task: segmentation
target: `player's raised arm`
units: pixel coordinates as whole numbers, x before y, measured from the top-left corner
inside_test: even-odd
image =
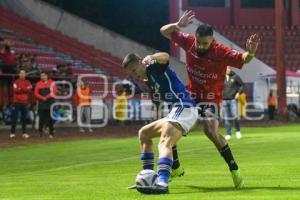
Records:
[[[142,61],[142,63],[147,65],[150,64],[151,64],[151,63],[154,59],[157,63],[162,64],[167,64],[169,61],[169,54],[164,52],[157,52],[159,53],[154,53],[156,54],[146,56]]]
[[[180,28],[185,27],[192,23],[193,18],[195,17],[195,13],[194,12],[190,10],[191,11],[185,11],[181,18],[180,18],[178,22],[165,25],[162,27],[161,27],[160,31],[163,36],[169,39],[171,39],[171,35],[173,31],[177,28]]]
[[[244,54],[243,52],[243,57],[244,63],[248,63],[253,59],[251,58],[255,57],[255,54],[260,43],[260,39],[258,35],[256,34],[254,34],[250,36],[247,40],[246,45],[246,50],[247,50]]]

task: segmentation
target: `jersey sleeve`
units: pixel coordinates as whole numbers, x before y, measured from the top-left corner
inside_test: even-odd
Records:
[[[194,39],[194,37],[193,36],[189,34],[183,33],[177,30],[176,30],[172,32],[171,37],[171,41],[175,43],[181,47],[185,50],[188,50],[192,43],[193,43]]]
[[[165,63],[166,64],[162,64],[160,63],[156,62],[148,66],[149,71],[151,72],[158,73],[156,74],[164,73],[169,65],[169,62]]]
[[[224,63],[228,66],[234,67],[240,69],[243,67],[244,63],[244,61],[242,55],[243,55],[242,53],[227,47],[226,47],[222,45],[219,48],[219,55]]]

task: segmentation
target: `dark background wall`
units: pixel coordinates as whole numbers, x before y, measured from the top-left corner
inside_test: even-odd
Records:
[[[131,0],[127,1],[123,0],[43,0],[81,17],[114,31],[143,44],[162,51],[169,51],[169,42],[161,36],[159,30],[161,26],[169,22],[169,0]]]
[[[275,26],[275,17],[274,19],[275,11],[275,0],[182,0],[183,4],[183,10],[194,10],[198,19],[207,23],[214,25],[260,25]],[[299,7],[300,6],[299,2],[300,0],[282,0],[284,7],[283,15],[282,17],[285,25],[291,25],[296,26],[300,25],[299,20],[300,16]],[[171,11],[171,17],[173,12],[177,12],[172,10]]]

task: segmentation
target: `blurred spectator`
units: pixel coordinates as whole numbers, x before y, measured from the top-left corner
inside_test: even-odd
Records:
[[[35,89],[34,94],[38,101],[38,107],[39,125],[38,129],[40,137],[42,137],[43,133],[43,128],[47,126],[48,126],[49,130],[49,138],[53,138],[54,136],[54,129],[53,124],[54,124],[53,120],[51,116],[51,107],[54,102],[54,98],[57,92],[57,88],[55,84],[55,82],[48,78],[48,75],[44,72],[43,71],[40,75],[41,80],[37,83]]]
[[[240,77],[231,70],[230,66],[228,66],[226,72],[225,80],[224,81],[223,102],[223,111],[225,123],[226,130],[226,134],[225,139],[228,140],[231,138],[231,125],[232,121],[234,121],[236,134],[237,139],[240,139],[242,136],[240,130],[240,120],[238,115],[237,104],[237,100],[241,92],[243,91],[244,85]]]
[[[47,73],[52,77],[55,77],[59,75],[57,72],[57,67],[55,67],[51,69],[52,70]]]
[[[274,120],[274,114],[276,106],[276,99],[274,95],[273,96],[273,91],[271,90],[269,94],[268,101],[268,110],[269,118],[270,120]]]
[[[115,119],[120,122],[121,122],[122,125],[124,125],[124,120],[125,122],[127,115],[126,117],[127,111],[127,101],[126,92],[125,90],[121,90],[119,93],[119,94],[115,100]]]
[[[17,58],[17,68],[20,69],[24,68],[24,66],[25,54],[22,53],[18,55]]]
[[[40,72],[38,64],[36,62],[36,55],[24,54],[23,53],[19,55],[17,61],[17,69],[21,70],[21,69],[25,70],[27,75],[36,75],[40,74]]]
[[[0,106],[0,121],[1,125],[3,121],[4,123],[4,117],[3,108],[4,107]]]
[[[0,52],[0,57],[2,57],[2,61],[0,65],[0,69],[1,69],[3,73],[16,73],[16,68],[17,62],[15,57],[12,52],[9,44],[6,44],[2,50]]]
[[[24,55],[23,60],[23,67],[27,70],[29,68],[31,55],[28,53]]]
[[[61,65],[57,65],[56,69],[56,73],[61,76],[72,76],[72,67],[71,63],[69,63],[65,65],[59,64]]]
[[[85,132],[84,127],[89,127],[88,128],[89,132],[93,132],[92,128],[91,127],[91,91],[89,87],[87,86],[85,82],[81,81],[82,82],[79,82],[77,89],[76,98],[77,108],[77,112],[79,112],[79,113],[78,117],[81,118],[77,120],[81,120],[79,122],[80,132]],[[83,123],[84,121],[86,125],[84,126],[83,127]]]
[[[31,56],[29,60],[29,64],[26,69],[28,75],[36,75],[40,74],[40,70],[38,64],[36,62],[36,56]]]
[[[53,112],[54,118],[55,116],[56,123],[59,123],[68,121],[72,121],[72,114],[70,110],[67,106],[59,105],[60,106],[55,106]]]
[[[13,89],[14,95],[13,93],[12,118],[12,122],[11,129],[10,138],[14,138],[15,137],[15,133],[18,116],[19,111],[21,113],[22,133],[22,137],[27,138],[31,137],[26,133],[26,121],[28,114],[28,110],[27,106],[29,103],[29,96],[32,89],[32,87],[31,83],[27,80],[26,79],[26,74],[25,70],[20,70],[19,75],[19,79],[16,80],[13,84]]]
[[[59,106],[55,106],[53,109],[53,115],[55,119],[56,124],[57,123],[60,123],[62,118],[62,112],[61,114]]]
[[[134,89],[135,93],[136,94],[140,94],[145,91],[144,90],[139,84],[140,83],[135,80],[131,79],[130,81],[133,85],[134,88],[131,88],[131,90]],[[131,93],[130,91],[129,95]]]
[[[239,114],[240,118],[244,118],[246,115],[246,111],[247,97],[245,92],[243,90],[239,95],[237,101],[238,99]]]
[[[6,125],[11,124],[12,120],[12,107],[9,105],[8,105],[4,107],[3,110],[3,114],[4,122]]]

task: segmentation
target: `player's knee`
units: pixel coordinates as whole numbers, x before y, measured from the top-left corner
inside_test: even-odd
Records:
[[[138,132],[139,140],[142,141],[147,141],[151,138],[148,133],[147,129],[143,128],[141,128]]]
[[[162,130],[161,134],[160,141],[158,145],[159,148],[172,148],[172,146],[176,145],[177,141],[180,137],[181,134],[179,130],[174,127],[171,123],[167,123],[162,127],[161,132]]]

